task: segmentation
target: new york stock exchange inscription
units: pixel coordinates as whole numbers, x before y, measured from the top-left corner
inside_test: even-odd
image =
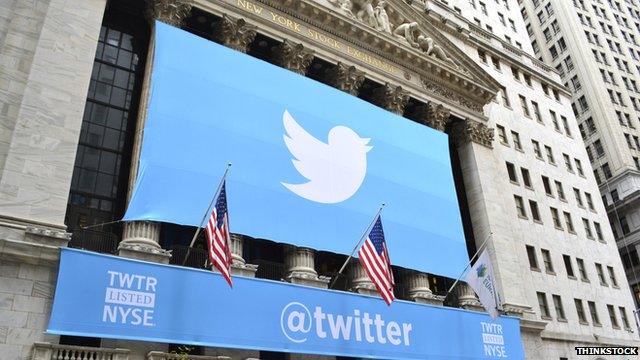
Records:
[[[376,68],[391,74],[395,74],[399,73],[399,69],[364,52],[324,34],[290,18],[282,15],[261,5],[256,4],[246,0],[226,0],[245,11],[257,15],[278,25],[289,29],[319,43],[324,44],[345,54],[368,64]]]

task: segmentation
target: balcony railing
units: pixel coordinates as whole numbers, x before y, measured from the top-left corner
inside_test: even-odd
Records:
[[[111,232],[88,230],[78,230],[73,232],[72,237],[68,245],[69,247],[87,250],[101,253],[116,254],[118,245],[120,240],[119,236]]]
[[[259,266],[258,267],[255,277],[258,278],[280,281],[284,278],[285,272],[285,268],[284,264],[265,260],[257,260],[252,262]]]
[[[130,351],[131,350],[125,349],[99,348],[79,346],[53,344],[49,343],[42,343],[36,342],[33,349],[32,360],[128,360]]]
[[[147,360],[229,360],[232,358],[225,356],[210,356],[194,355],[184,354],[168,353],[157,351],[150,351],[147,355]],[[249,358],[245,360],[259,360]]]
[[[191,250],[186,246],[178,245],[174,245],[170,250],[172,251],[172,255],[170,260],[170,264],[195,268],[199,268],[204,269],[205,265],[208,255],[206,250],[198,248],[191,248]]]

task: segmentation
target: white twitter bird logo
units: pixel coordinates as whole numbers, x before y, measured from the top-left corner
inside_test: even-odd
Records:
[[[366,153],[373,148],[368,145],[370,138],[362,138],[350,128],[343,126],[336,126],[331,129],[328,136],[328,143],[324,143],[311,135],[297,123],[286,109],[282,117],[286,133],[283,137],[287,147],[295,159],[291,160],[300,174],[310,181],[300,184],[290,184],[282,182],[283,186],[300,196],[311,201],[328,204],[341,202],[350,198],[360,187],[365,177],[367,165]]]

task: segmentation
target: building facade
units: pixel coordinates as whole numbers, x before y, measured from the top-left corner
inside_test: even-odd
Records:
[[[157,262],[184,265],[192,228],[154,222],[119,223],[135,180],[149,96],[154,19],[337,88],[387,110],[448,134],[454,177],[470,256],[486,242],[496,273],[502,313],[519,317],[524,348],[527,359],[575,359],[575,346],[637,344],[634,306],[604,205],[571,106],[572,98],[557,72],[534,57],[516,1],[377,1],[159,0],[141,1],[93,0],[74,3],[58,0],[27,2],[16,0],[0,4],[2,126],[0,188],[0,350],[8,359],[80,357],[83,351],[116,359],[165,359],[171,351],[214,357],[277,359],[310,358],[314,356],[219,348],[184,347],[180,345],[45,334],[57,275],[59,248],[67,246]],[[232,234],[233,274],[326,288],[344,260],[345,256]],[[453,279],[397,268],[396,297],[427,304],[483,310],[470,288],[462,283],[449,298],[444,296]],[[353,265],[345,278],[338,278],[338,289],[376,296],[375,289],[360,266]],[[200,267],[204,256],[201,239],[192,252],[201,257],[186,265]]]
[[[533,44],[536,57],[555,68],[560,73],[563,83],[572,91],[572,107],[592,165],[625,267],[627,277],[632,287],[637,307],[639,303],[638,252],[638,222],[637,181],[639,165],[637,125],[640,120],[640,100],[638,84],[640,80],[640,43],[640,4],[636,1],[521,1],[520,5],[526,18],[527,28]]]

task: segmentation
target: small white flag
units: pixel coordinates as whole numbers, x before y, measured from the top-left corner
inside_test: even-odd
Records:
[[[476,293],[485,310],[490,314],[492,318],[497,318],[499,315],[497,308],[497,296],[494,280],[495,279],[492,265],[490,261],[489,253],[484,249],[475,263],[467,274],[465,279],[467,283]]]

